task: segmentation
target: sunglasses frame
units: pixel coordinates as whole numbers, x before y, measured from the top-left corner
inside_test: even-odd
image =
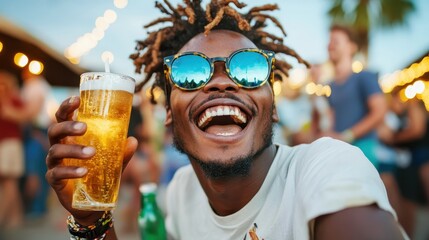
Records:
[[[210,58],[203,53],[194,51],[190,52],[185,52],[173,55],[168,56],[164,58],[164,73],[167,78],[178,88],[187,91],[191,91],[199,89],[205,86],[212,78],[214,71],[214,62],[224,62],[226,71],[229,78],[236,84],[241,88],[252,89],[257,88],[264,85],[270,77],[274,68],[275,58],[275,51],[266,50],[255,48],[244,48],[233,52],[227,57],[218,57]],[[255,52],[259,53],[264,56],[268,64],[268,72],[267,76],[259,85],[255,86],[245,86],[236,81],[233,76],[231,76],[229,65],[232,58],[237,54],[241,53],[244,52]],[[205,59],[209,63],[210,67],[210,74],[207,81],[195,88],[185,88],[180,86],[172,79],[171,74],[171,70],[173,62],[180,57],[190,55],[199,56]]]

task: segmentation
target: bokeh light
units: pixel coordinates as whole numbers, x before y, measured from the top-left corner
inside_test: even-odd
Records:
[[[17,66],[21,67],[25,67],[27,64],[29,60],[27,56],[24,54],[20,52],[19,52],[15,54],[14,58],[14,62]]]
[[[121,9],[126,7],[128,3],[128,0],[114,0],[114,6],[117,8]]]
[[[30,62],[29,67],[29,71],[34,74],[37,75],[41,74],[43,71],[44,67],[43,63],[39,62],[41,61],[34,60]]]
[[[104,17],[98,17],[95,22],[95,24],[96,28],[100,29],[104,31],[105,30],[109,27],[109,24]]]
[[[414,86],[412,85],[410,85],[406,87],[405,91],[405,95],[407,99],[411,99],[415,97],[416,96],[416,92]]]
[[[114,58],[113,52],[112,54],[110,51],[104,51],[101,56],[102,61],[105,62],[106,62],[110,64],[113,62]]]
[[[275,96],[279,96],[281,94],[282,88],[282,82],[280,81],[275,81],[273,84],[273,88],[274,94]]]
[[[421,80],[416,80],[418,81],[414,82],[413,87],[414,85],[414,89],[416,93],[417,94],[422,94],[425,90],[425,83]]]
[[[358,73],[362,71],[364,66],[363,63],[357,60],[353,62],[352,65],[352,70],[354,73]]]
[[[104,19],[105,19],[107,23],[111,24],[116,21],[117,17],[117,16],[116,12],[110,9],[109,9],[105,11],[104,15]]]

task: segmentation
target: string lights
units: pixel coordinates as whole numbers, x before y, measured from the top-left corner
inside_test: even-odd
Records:
[[[72,44],[64,50],[64,55],[71,63],[76,64],[80,63],[80,58],[98,45],[98,42],[104,38],[105,33],[108,29],[117,19],[117,13],[113,10],[109,9],[104,12],[103,16],[96,18],[95,22],[94,27],[91,32],[86,33],[81,36]],[[127,7],[128,0],[114,0],[114,6],[119,9]]]
[[[78,64],[81,57],[92,49],[96,47],[99,41],[103,39],[105,32],[111,24],[115,22],[117,18],[117,13],[113,10],[109,9],[104,12],[103,16],[98,17],[95,22],[95,27],[90,33],[86,33],[79,37],[76,42],[67,47],[64,53],[65,57],[73,64]],[[13,62],[19,67],[23,68],[28,65],[29,71],[34,74],[38,75],[42,73],[44,69],[44,65],[41,61],[35,60],[30,60],[26,54],[21,52],[17,52],[14,56]],[[128,4],[128,0],[114,0],[114,6],[119,9],[125,8]],[[0,53],[2,52],[4,47],[4,43],[0,41]],[[109,53],[109,58],[113,60],[113,54]]]
[[[399,93],[402,100],[405,101],[415,98],[422,100],[427,110],[429,111],[429,82],[419,78],[429,72],[429,56],[425,56],[420,62],[413,64],[407,68],[393,72],[382,77],[379,82],[382,89],[384,93],[390,93],[394,88],[404,86],[404,87]]]
[[[429,72],[429,56],[426,56],[418,63],[413,64],[409,67],[402,70],[399,70],[387,75],[383,76],[380,80],[380,85],[384,93],[390,93],[395,87],[400,86],[404,86],[411,83],[416,79],[420,78],[422,76],[427,72]]]
[[[14,62],[17,66],[21,67],[21,68],[26,66],[27,65],[29,60],[27,56],[24,54],[20,52],[19,52],[14,55]]]
[[[329,97],[331,94],[331,89],[329,85],[317,84],[313,83],[315,82],[311,82],[307,84],[305,88],[306,93],[310,95],[324,96]]]

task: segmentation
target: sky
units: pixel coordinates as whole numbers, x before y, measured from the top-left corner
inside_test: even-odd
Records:
[[[143,77],[134,73],[134,66],[128,56],[134,52],[135,40],[144,39],[147,34],[147,30],[143,29],[143,25],[160,16],[160,12],[154,7],[155,0],[129,0],[127,7],[120,9],[114,7],[113,0],[15,0],[0,0],[0,15],[24,29],[56,50],[61,53],[81,36],[94,28],[96,18],[102,16],[107,9],[113,9],[117,14],[117,19],[106,31],[103,39],[99,41],[98,45],[81,58],[80,66],[95,71],[104,71],[104,65],[101,59],[101,54],[105,51],[113,52],[114,60],[110,67],[111,71],[132,76],[138,81]],[[415,0],[416,10],[410,17],[407,25],[401,26],[386,30],[377,29],[371,32],[369,60],[369,68],[383,75],[407,67],[414,60],[429,51],[429,0]],[[297,51],[303,58],[313,63],[318,63],[326,61],[327,57],[328,32],[330,23],[326,13],[332,0],[274,0],[269,3],[277,3],[281,9],[272,13],[283,25],[288,35],[284,40],[285,44]],[[248,0],[244,1],[250,6],[262,5],[262,0]],[[180,0],[169,0],[173,3],[178,3]],[[294,66],[299,67],[297,63],[291,61]],[[279,31],[273,30],[275,34],[280,35]],[[208,1],[203,1],[204,5]]]

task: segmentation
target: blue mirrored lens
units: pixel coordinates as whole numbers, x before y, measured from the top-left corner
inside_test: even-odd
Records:
[[[171,75],[172,81],[180,87],[187,89],[195,89],[207,82],[210,76],[210,63],[204,58],[200,56],[196,55],[183,55],[176,59],[172,62]]]
[[[230,74],[238,84],[242,85],[242,86],[251,88],[260,86],[268,78],[269,72],[269,64],[267,60],[261,53],[255,52],[241,52],[234,55],[231,59],[229,63]]]

